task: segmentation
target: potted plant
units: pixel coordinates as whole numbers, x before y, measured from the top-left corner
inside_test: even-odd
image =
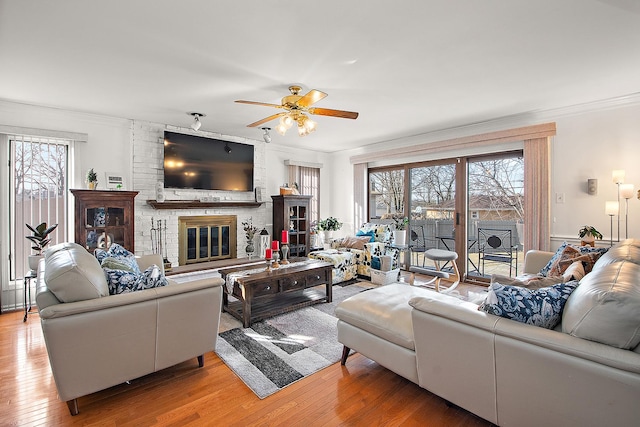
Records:
[[[38,262],[42,256],[42,252],[47,245],[49,244],[51,240],[48,236],[57,228],[58,224],[48,227],[45,221],[34,228],[28,224],[25,224],[28,229],[32,232],[31,236],[24,236],[33,243],[32,248],[36,253],[35,255],[29,255],[28,262],[31,270],[36,271],[38,266]]]
[[[97,175],[92,167],[87,173],[87,177],[88,188],[92,190],[96,189],[98,180]]]
[[[393,218],[395,223],[394,238],[394,245],[402,246],[406,244],[406,229],[409,222],[408,217],[404,216],[394,216]]]
[[[323,220],[321,219],[318,223],[318,230],[321,230],[325,232],[325,242],[328,242],[333,236],[333,232],[338,230],[342,227],[342,223],[337,219],[333,217],[329,217]]]
[[[584,245],[589,245],[594,246],[595,239],[601,240],[603,237],[601,233],[593,226],[585,225],[579,231],[579,236]]]

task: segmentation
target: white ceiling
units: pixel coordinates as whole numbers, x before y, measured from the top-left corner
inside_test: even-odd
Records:
[[[394,1],[188,0],[150,0],[70,1],[0,0],[0,99],[187,127],[192,122],[186,111],[204,112],[203,130],[261,140],[261,130],[245,126],[282,110],[234,103],[239,98],[278,104],[292,83],[301,84],[304,93],[313,87],[330,95],[314,106],[360,112],[358,120],[314,116],[319,130],[301,139],[293,128],[283,137],[273,132],[273,143],[331,152],[525,112],[562,107],[640,92],[640,0],[398,0]]]

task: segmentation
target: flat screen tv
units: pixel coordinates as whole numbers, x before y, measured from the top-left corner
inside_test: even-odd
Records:
[[[254,146],[246,144],[165,131],[164,136],[164,188],[173,188],[236,191],[253,191],[254,171]]]

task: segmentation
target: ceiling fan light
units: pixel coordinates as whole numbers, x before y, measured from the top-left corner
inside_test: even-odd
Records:
[[[280,119],[281,124],[283,124],[288,130],[293,125],[294,121],[290,115],[288,114],[287,114]]]
[[[276,131],[283,136],[285,135],[288,129],[283,123],[279,123],[275,128]]]
[[[308,133],[307,129],[303,126],[298,126],[298,132],[300,137],[303,137],[307,135]]]
[[[306,118],[306,120],[304,120],[304,126],[308,133],[310,133],[316,130],[316,122],[315,122],[309,118]]]

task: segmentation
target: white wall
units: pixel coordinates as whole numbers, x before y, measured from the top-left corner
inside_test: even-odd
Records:
[[[332,154],[333,163],[343,179],[334,182],[331,202],[332,214],[343,220],[353,222],[353,170],[348,157],[362,154],[488,132],[556,121],[557,135],[553,138],[551,159],[552,167],[551,192],[552,246],[556,247],[564,240],[578,240],[577,234],[582,225],[593,225],[603,233],[605,242],[610,239],[610,217],[605,214],[605,200],[617,200],[617,186],[612,182],[611,173],[613,169],[624,169],[626,173],[626,182],[635,184],[636,190],[640,189],[640,167],[637,163],[640,158],[640,95],[593,103],[586,105],[516,116],[501,120],[381,143],[357,149]],[[635,197],[629,200],[629,237],[640,237],[640,201]],[[461,154],[451,151],[428,156],[392,159],[370,165],[379,166],[454,157]],[[477,150],[475,154],[520,147],[523,143],[515,142],[510,144]],[[587,194],[587,181],[590,177],[598,179],[598,194],[594,197]],[[624,199],[621,205],[620,235],[623,240],[625,236]],[[561,204],[555,202],[557,193],[564,195],[565,202]],[[613,239],[617,239],[617,217],[614,217]],[[345,226],[343,234],[353,231]]]

